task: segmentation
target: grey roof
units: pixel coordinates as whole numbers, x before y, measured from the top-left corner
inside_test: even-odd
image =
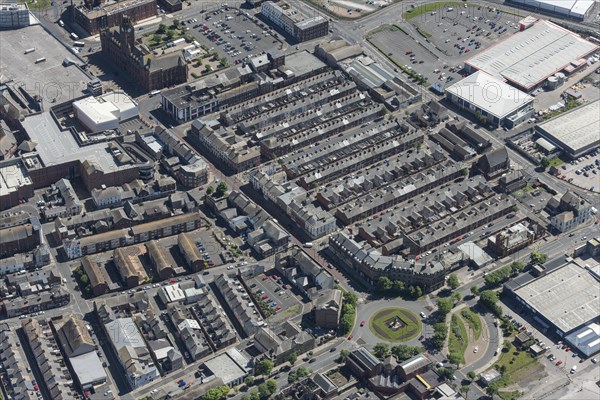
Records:
[[[380,360],[372,354],[364,347],[360,347],[352,352],[351,354],[361,363],[364,368],[368,369],[372,369],[376,367],[376,366],[380,364]]]
[[[135,348],[147,347],[135,323],[132,318],[126,317],[128,318],[118,318],[106,324],[105,323],[105,328],[112,342],[114,347],[118,350],[124,347],[129,346]]]
[[[76,374],[81,385],[86,386],[84,385],[106,380],[107,376],[103,366],[96,352],[92,351],[75,357],[68,358]]]

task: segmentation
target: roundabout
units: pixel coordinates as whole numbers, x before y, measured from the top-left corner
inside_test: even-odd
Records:
[[[372,333],[378,338],[387,342],[397,343],[410,341],[418,336],[422,330],[422,324],[418,316],[410,310],[400,307],[390,307],[377,310],[370,318],[368,325]]]

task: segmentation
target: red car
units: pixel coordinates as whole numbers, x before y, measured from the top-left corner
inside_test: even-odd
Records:
[[[274,310],[277,311],[281,310],[281,306],[277,306],[277,308],[276,306]]]
[[[262,300],[266,300],[270,297],[268,295],[264,295],[260,298],[264,299]]]
[[[277,280],[280,278],[276,275],[273,275],[273,280]]]
[[[567,352],[569,352],[571,350],[570,347],[566,347],[565,350]]]
[[[268,280],[268,276],[265,276],[261,279],[264,281]]]
[[[348,336],[348,340],[350,340],[354,337],[351,335],[350,335]]]
[[[557,361],[555,365],[558,366],[562,364],[562,361],[560,360],[558,361]]]
[[[365,323],[364,319],[362,322],[361,320],[360,327],[364,327]]]
[[[176,283],[177,281],[178,280],[172,279],[168,281],[171,283]]]

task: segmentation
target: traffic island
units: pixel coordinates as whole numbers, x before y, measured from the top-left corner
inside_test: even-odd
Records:
[[[369,328],[373,333],[377,337],[388,342],[392,342],[396,343],[409,341],[415,338],[421,333],[422,327],[421,321],[416,314],[406,309],[397,307],[385,308],[380,310],[373,314],[369,321]]]

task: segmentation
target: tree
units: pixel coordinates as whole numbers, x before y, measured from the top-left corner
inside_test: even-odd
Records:
[[[454,374],[454,370],[452,368],[448,367],[445,367],[438,369],[438,372],[439,376],[448,380],[452,379]]]
[[[346,291],[343,295],[344,302],[353,306],[354,307],[356,306],[358,299],[355,293],[354,292]]]
[[[162,41],[162,36],[159,34],[155,34],[152,36],[152,40],[153,42],[158,44],[159,43]]]
[[[447,315],[451,310],[453,306],[453,301],[449,298],[438,298],[436,301],[439,313],[443,315]]]
[[[457,370],[459,368],[462,361],[460,356],[458,354],[454,353],[449,353],[448,355],[448,359],[449,363],[456,365]]]
[[[230,389],[228,386],[223,385],[219,387],[213,388],[207,391],[202,397],[203,400],[220,400],[229,393]]]
[[[449,275],[448,282],[447,282],[450,288],[453,290],[457,289],[459,286],[459,281],[457,276],[455,276],[457,275],[453,273]]]
[[[463,393],[466,399],[468,398],[468,394],[471,388],[471,386],[469,385],[462,385],[460,389],[461,393]]]
[[[546,262],[548,257],[547,255],[538,251],[532,251],[530,255],[530,259],[531,263],[536,264],[542,264]]]
[[[391,353],[396,357],[398,361],[404,361],[409,359],[421,353],[421,349],[419,347],[407,345],[396,345],[391,348]]]
[[[273,394],[276,392],[278,387],[276,381],[272,379],[268,380],[267,380],[266,384],[268,389],[270,393]]]
[[[441,322],[434,324],[433,328],[434,328],[433,344],[437,349],[441,349],[443,347],[448,334],[448,330],[446,324],[442,322]]]
[[[548,158],[544,157],[540,160],[540,165],[544,170],[548,168],[550,165],[550,160]]]
[[[469,371],[467,374],[468,378],[472,381],[474,381],[476,379],[477,375],[475,371]]]
[[[163,34],[167,31],[167,27],[166,25],[161,23],[160,25],[159,23],[158,29],[156,31],[157,34]]]
[[[168,30],[166,33],[167,40],[172,40],[175,36],[176,32],[173,30]]]
[[[494,315],[498,316],[498,317],[502,315],[502,311],[501,307],[497,304],[498,298],[498,293],[494,291],[490,290],[482,291],[479,299],[478,303],[490,310]]]
[[[250,400],[260,400],[260,395],[258,391],[258,390],[254,389],[250,394]]]
[[[206,190],[206,194],[210,196],[214,191],[214,188],[212,186],[208,186]]]
[[[82,284],[87,285],[89,282],[89,277],[85,274],[84,274],[80,276],[80,280]]]
[[[478,296],[480,293],[479,289],[476,285],[472,285],[474,286],[471,286],[470,290],[473,295],[474,296]]]
[[[389,345],[388,345],[384,343],[379,343],[375,345],[373,349],[373,353],[376,357],[380,358],[384,358],[385,357],[389,354],[390,350]]]
[[[258,364],[256,368],[256,375],[268,375],[271,373],[274,366],[274,362],[268,359],[262,359]]]
[[[395,280],[393,283],[393,290],[396,294],[400,294],[404,291],[405,287],[404,286],[404,282],[400,280]]]
[[[289,361],[291,365],[294,365],[297,360],[297,356],[296,352],[292,352],[288,357],[288,361]]]
[[[460,302],[462,298],[462,294],[459,292],[454,292],[451,296],[451,298],[454,304],[456,304]]]
[[[391,290],[393,285],[393,282],[386,276],[380,276],[378,279],[377,284],[377,288],[379,292],[385,293]]]
[[[277,391],[277,383],[273,380],[268,380],[267,382],[263,383],[261,383],[258,387],[258,393],[261,400],[263,400],[267,399]]]
[[[486,394],[491,397],[497,396],[499,393],[497,386],[493,384],[491,384],[487,386],[486,390]]]
[[[215,193],[215,197],[218,198],[219,198],[223,197],[226,193],[228,189],[227,184],[224,182],[220,182],[217,186]]]
[[[519,262],[513,262],[510,266],[511,270],[513,274],[516,274],[522,271],[525,267],[525,266],[523,263]]]
[[[173,27],[178,28],[180,24],[180,21],[178,19],[174,19],[172,25]]]
[[[345,349],[342,349],[340,352],[339,362],[341,363],[345,363],[350,353],[350,351]]]

